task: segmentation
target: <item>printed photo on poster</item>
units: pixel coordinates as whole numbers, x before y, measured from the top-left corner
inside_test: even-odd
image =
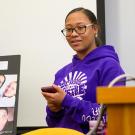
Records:
[[[16,92],[17,84],[17,75],[8,75],[0,74],[0,107],[14,107],[15,105]]]
[[[14,108],[12,107],[0,107],[0,135],[11,134],[13,132],[13,128],[14,116]]]

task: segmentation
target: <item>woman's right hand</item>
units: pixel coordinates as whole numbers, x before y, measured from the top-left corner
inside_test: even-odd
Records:
[[[47,104],[50,110],[54,112],[56,112],[60,111],[62,107],[61,108],[61,104],[66,94],[61,88],[56,85],[53,84],[54,89],[55,87],[56,92],[54,93],[42,92],[42,94],[45,98],[47,100]]]

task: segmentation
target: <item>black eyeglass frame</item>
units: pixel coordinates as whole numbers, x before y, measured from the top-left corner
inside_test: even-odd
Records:
[[[62,30],[61,29],[62,34],[66,37],[70,37],[72,34],[74,30],[77,34],[84,34],[86,32],[86,28],[90,26],[93,26],[93,24],[88,24],[86,25],[82,25],[81,28],[84,28],[84,31],[80,32],[77,28],[80,26],[73,27],[75,28],[70,28],[71,31],[70,31],[68,35],[67,32],[68,29],[66,28]]]

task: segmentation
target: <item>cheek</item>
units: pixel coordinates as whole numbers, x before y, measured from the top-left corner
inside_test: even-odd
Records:
[[[70,45],[71,43],[69,38],[66,38],[67,41],[70,47],[72,46]]]
[[[82,39],[82,44],[88,45],[91,41],[91,39],[90,35],[88,36],[83,36]]]
[[[12,97],[15,93],[16,92],[14,88],[11,88],[9,92],[10,95],[11,93]]]
[[[7,121],[7,115],[5,114],[1,116],[0,115],[1,119],[0,117],[0,124],[1,122],[0,126],[0,130],[3,129],[3,128]]]
[[[15,87],[12,91],[12,94],[15,95],[16,94],[16,90]]]
[[[67,37],[66,36],[66,40],[69,44],[70,43],[70,39]]]
[[[84,41],[89,44],[93,43],[93,42],[95,39],[95,35],[93,33],[89,33],[85,38],[84,36]]]

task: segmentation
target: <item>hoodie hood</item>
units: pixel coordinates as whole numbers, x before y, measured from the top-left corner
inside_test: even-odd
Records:
[[[74,55],[74,56],[72,60],[73,65],[75,65],[81,62],[82,62],[87,64],[97,60],[106,58],[107,57],[113,58],[115,60],[119,63],[119,59],[117,53],[115,51],[114,47],[109,45],[105,45],[98,47],[92,51],[82,60],[81,60],[76,56],[78,55]]]

